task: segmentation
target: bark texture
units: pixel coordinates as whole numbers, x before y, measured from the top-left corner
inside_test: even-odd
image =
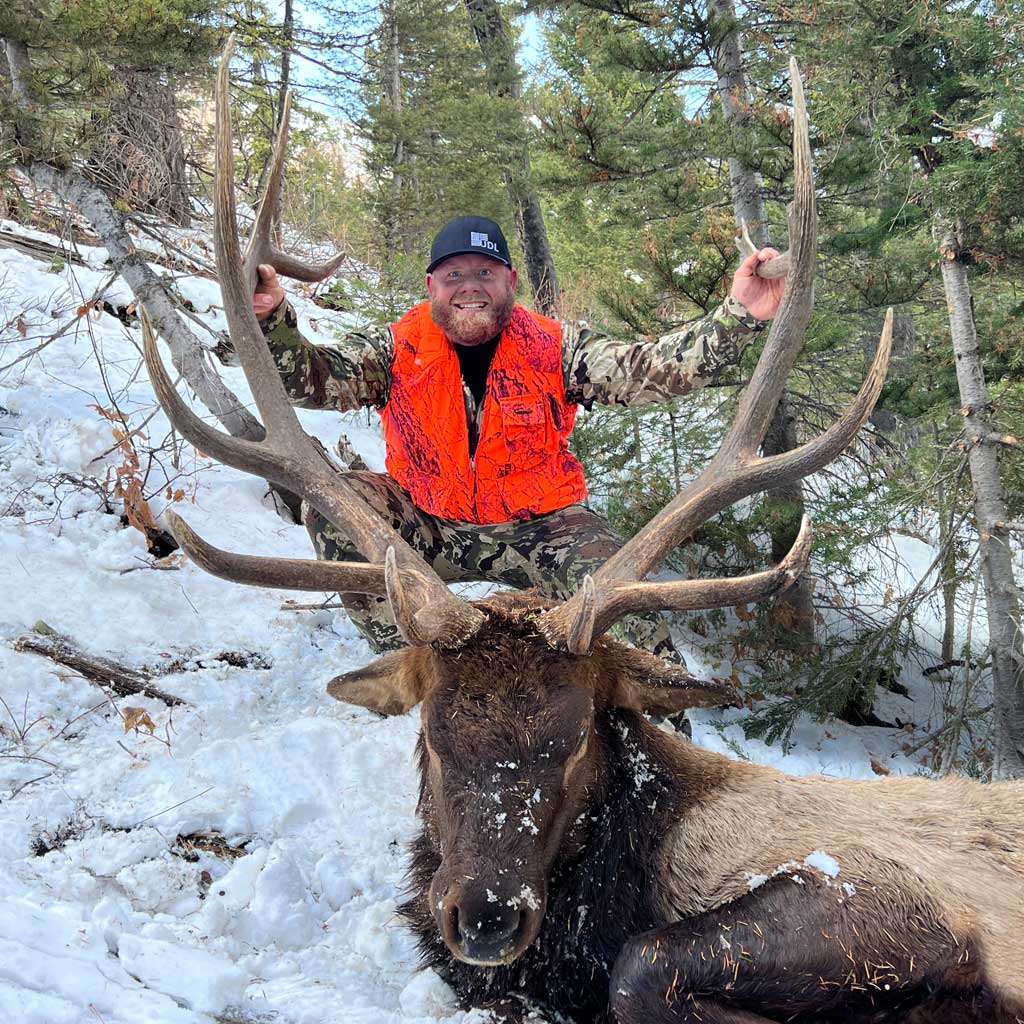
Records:
[[[13,134],[19,154],[36,151],[43,143],[40,123],[44,108],[31,87],[31,63],[28,48],[24,42],[4,37],[2,40],[10,83],[11,95],[19,112],[19,116],[13,128]]]
[[[27,46],[21,41],[5,38],[4,45],[13,96],[21,108],[30,112],[37,112],[39,106],[31,90],[29,83],[31,68],[30,60]]]
[[[769,527],[772,561],[777,564],[788,554],[798,535],[805,507],[802,483],[798,478],[765,491],[764,505]],[[772,612],[772,619],[791,637],[812,644],[815,638],[812,590],[806,575],[802,575],[786,595],[777,601]],[[780,455],[796,448],[799,444],[794,417],[791,413],[786,389],[773,414],[762,447],[762,454],[766,456]]]
[[[1024,778],[1024,654],[1022,650],[1019,599],[1009,539],[1008,516],[1000,470],[998,445],[991,439],[996,432],[984,374],[965,259],[958,226],[938,212],[933,218],[933,233],[939,248],[941,270],[945,289],[969,458],[988,620],[992,666],[995,739],[993,773],[996,778]]]
[[[749,121],[749,92],[742,60],[741,40],[733,0],[710,0],[709,7],[713,27],[715,72],[717,77],[717,89],[725,118],[731,129],[734,138],[739,136]],[[761,247],[769,243],[762,184],[759,174],[753,169],[745,165],[738,156],[729,156],[728,163],[734,208],[737,220],[746,221],[752,240]]]
[[[265,194],[267,182],[272,164],[272,150],[284,113],[285,102],[290,86],[290,68],[291,48],[294,35],[294,16],[292,0],[285,0],[282,26],[283,48],[281,59],[281,69],[276,98],[273,109],[273,122],[269,137],[270,152],[261,172],[256,194],[261,197],[259,206],[268,201],[274,202],[273,232],[276,238],[280,238],[284,185],[283,176],[276,197],[271,197]]]
[[[396,1],[392,0],[384,9],[383,31],[384,35],[382,79],[382,97],[384,105],[391,111],[394,130],[393,150],[389,164],[392,173],[387,206],[383,213],[383,228],[386,252],[391,253],[401,252],[411,256],[416,249],[404,197],[409,159],[402,133],[401,120],[403,101],[401,85],[401,42]]]
[[[61,634],[28,633],[22,636],[15,642],[14,649],[19,652],[34,653],[48,658],[75,671],[90,682],[109,688],[119,696],[142,695],[162,702],[169,707],[185,705],[185,701],[150,684],[149,676],[145,673],[104,657],[91,654],[83,650],[70,638]]]
[[[530,187],[530,158],[524,127],[512,142],[504,177],[514,211],[516,232],[524,253],[524,266],[531,289],[534,307],[546,315],[557,318],[561,299],[559,285],[541,208],[537,195]],[[466,0],[466,8],[493,87],[497,95],[511,99],[518,105],[521,99],[521,75],[515,59],[512,35],[495,0]]]

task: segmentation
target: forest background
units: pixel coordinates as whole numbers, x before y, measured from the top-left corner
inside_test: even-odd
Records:
[[[350,255],[340,275],[308,292],[316,303],[380,325],[419,297],[430,238],[448,217],[468,211],[494,217],[514,237],[523,301],[556,316],[584,318],[619,335],[654,336],[712,309],[724,296],[738,258],[733,240],[741,218],[757,242],[784,248],[790,157],[788,58],[795,55],[807,85],[821,220],[816,308],[807,345],[766,440],[766,452],[783,451],[826,424],[860,384],[889,306],[895,310],[895,357],[878,409],[847,458],[803,485],[744,504],[708,524],[674,556],[674,569],[693,575],[730,575],[762,566],[788,548],[804,510],[816,521],[814,571],[797,591],[769,608],[702,613],[684,622],[758,680],[748,729],[785,738],[800,711],[878,724],[872,710],[879,687],[897,690],[910,663],[934,682],[946,715],[924,742],[936,770],[965,769],[980,776],[1024,776],[1024,675],[1018,585],[1024,514],[1024,298],[1020,293],[1024,244],[1024,21],[1019,0],[950,4],[847,0],[697,4],[625,0],[521,4],[484,0],[387,0],[383,5],[205,0],[18,0],[0,16],[2,215],[83,242],[105,245],[122,276],[162,321],[178,368],[202,402],[234,434],[259,430],[217,378],[212,358],[172,327],[189,307],[160,266],[174,268],[176,230],[206,217],[212,177],[211,98],[215,59],[229,32],[235,33],[236,183],[256,204],[287,86],[297,91],[280,227],[289,249],[313,253],[335,246]],[[649,410],[594,411],[581,419],[572,441],[587,470],[592,500],[627,535],[647,521],[714,452],[737,393],[757,357],[757,346],[719,387]],[[895,532],[921,537],[934,547],[934,572],[908,594],[867,607],[855,599],[858,585],[878,575],[884,539]],[[157,553],[167,541],[149,510],[145,468],[152,460],[139,424],[115,410],[134,461],[109,494]],[[918,611],[931,601],[942,607],[940,635],[923,635]],[[163,255],[146,262],[133,240],[140,233],[159,239]],[[133,321],[135,303],[112,311]],[[4,331],[26,333],[14,316]]]

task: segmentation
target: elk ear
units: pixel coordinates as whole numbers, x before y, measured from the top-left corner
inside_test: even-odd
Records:
[[[618,705],[634,707],[648,714],[669,715],[694,707],[738,706],[741,702],[739,692],[730,681],[721,679],[702,680],[690,673],[682,666],[664,661],[648,652],[633,648],[625,648],[619,676],[620,684],[615,700]]]
[[[430,670],[430,650],[425,648],[404,648],[377,659],[362,668],[337,676],[327,684],[327,693],[337,700],[364,707],[381,715],[388,716],[403,714],[420,702],[430,688],[429,681],[433,676]]]

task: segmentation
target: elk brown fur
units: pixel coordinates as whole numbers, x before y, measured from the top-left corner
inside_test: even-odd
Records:
[[[409,899],[402,911],[418,938],[425,962],[448,980],[469,1006],[500,1006],[517,997],[581,1024],[611,1019],[622,1024],[673,1022],[901,1024],[1013,1024],[1024,1017],[1024,782],[985,785],[964,779],[795,777],[710,752],[652,725],[642,711],[651,706],[663,711],[723,700],[722,690],[688,688],[685,675],[606,638],[584,659],[551,650],[536,630],[542,603],[521,595],[500,595],[478,605],[488,616],[472,647],[454,655],[421,649],[400,652],[331,684],[334,696],[393,714],[422,700],[420,833],[413,846]],[[512,938],[503,963],[469,963],[454,929],[444,922],[450,893],[469,914],[486,916],[488,908],[522,910],[525,943]],[[583,735],[585,752],[567,772]]]

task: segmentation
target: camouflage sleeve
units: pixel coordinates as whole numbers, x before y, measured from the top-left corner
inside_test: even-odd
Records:
[[[286,299],[261,326],[287,392],[293,404],[300,407],[344,411],[368,406],[382,408],[388,401],[393,344],[389,329],[360,333],[350,333],[331,345],[318,345],[307,341],[299,331],[296,314]]]
[[[623,341],[592,331],[580,322],[566,322],[563,326],[563,367],[568,401],[589,407],[595,403],[628,406],[638,406],[677,397],[715,381],[726,367],[736,364],[747,346],[766,323],[755,318],[739,303],[730,296],[713,312],[653,341]]]

